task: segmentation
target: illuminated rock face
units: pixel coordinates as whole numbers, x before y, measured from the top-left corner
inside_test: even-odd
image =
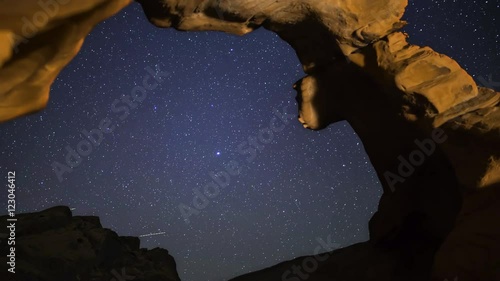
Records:
[[[50,86],[59,73],[73,58],[79,51],[85,37],[97,23],[113,15],[131,2],[131,0],[101,0],[81,1],[59,0],[25,1],[6,0],[0,2],[0,122],[44,109],[49,99]]]
[[[472,78],[453,59],[427,48],[407,44],[406,35],[398,31],[405,23],[400,20],[407,4],[406,0],[175,0],[140,0],[148,19],[159,27],[171,27],[181,30],[216,30],[242,35],[261,27],[274,31],[295,49],[307,75],[295,84],[299,106],[299,120],[306,128],[318,130],[340,120],[347,120],[359,135],[384,188],[378,211],[370,221],[370,241],[334,252],[308,280],[455,280],[500,280],[500,127],[500,93],[477,86]],[[87,1],[83,4],[59,6],[67,12],[59,16],[74,24],[47,26],[19,46],[19,53],[13,54],[8,44],[0,47],[0,120],[4,121],[43,108],[48,98],[49,86],[60,70],[76,53],[84,37],[95,23],[111,15],[126,5],[128,1]],[[3,14],[0,18],[0,45],[15,39],[15,34],[23,34],[23,21],[6,20]],[[236,280],[281,280],[281,266],[243,277]],[[37,8],[9,2],[8,8],[1,11],[9,15],[32,15]]]

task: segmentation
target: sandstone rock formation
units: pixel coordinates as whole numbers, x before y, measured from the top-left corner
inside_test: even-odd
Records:
[[[33,281],[74,281],[78,280],[87,281],[131,280],[140,281],[179,281],[175,261],[166,250],[158,248],[148,250],[139,248],[140,242],[138,237],[123,237],[108,229],[102,228],[98,217],[86,216],[72,216],[71,211],[66,207],[55,207],[40,212],[17,215],[15,245],[16,262],[15,275],[4,270],[0,274],[0,280]],[[0,242],[2,253],[7,253],[10,246],[6,244],[7,235],[1,235]],[[1,232],[7,231],[7,217],[3,215],[0,219]],[[7,262],[7,256],[1,255],[0,261],[4,266]]]
[[[276,33],[295,49],[307,75],[294,86],[298,90],[299,118],[306,128],[321,129],[339,120],[347,120],[360,137],[384,188],[378,211],[370,221],[370,241],[350,251],[346,249],[332,255],[333,262],[315,275],[315,280],[451,280],[500,280],[500,176],[500,93],[478,87],[472,78],[452,59],[429,48],[410,45],[407,41],[407,34],[396,31],[405,24],[400,20],[407,4],[407,0],[390,0],[368,1],[363,0],[327,1],[302,0],[290,1],[258,0],[221,0],[217,1],[175,0],[140,1],[150,21],[159,27],[172,27],[182,30],[215,30],[244,34],[262,26]],[[266,279],[260,274],[240,280],[281,280],[279,272],[275,277]],[[400,168],[405,159],[414,167]],[[382,260],[384,265],[374,268]]]
[[[131,0],[103,0],[81,1],[58,0],[36,1],[26,1],[6,0],[0,2],[0,122],[44,109],[49,99],[50,86],[59,73],[73,58],[79,51],[84,39],[95,25],[101,21],[113,15],[131,2]]]
[[[370,221],[370,241],[336,251],[307,280],[442,280],[478,281],[500,280],[500,144],[500,93],[477,86],[473,79],[452,59],[429,48],[409,45],[406,34],[398,31],[405,23],[401,19],[407,4],[407,0],[288,0],[139,0],[149,20],[157,26],[182,30],[218,30],[242,35],[261,27],[274,31],[295,49],[307,75],[295,84],[299,106],[299,120],[307,128],[318,130],[340,120],[347,120],[359,135],[384,188],[378,211]],[[53,35],[48,28],[37,40],[27,42],[26,49],[13,56],[8,52],[0,51],[0,62],[5,62],[0,69],[0,92],[1,104],[0,120],[6,120],[41,108],[48,97],[47,88],[59,70],[77,50],[76,38],[61,36],[60,42],[43,41]],[[80,16],[81,26],[90,25],[124,5],[128,1],[96,1],[95,9]],[[285,266],[279,265],[261,272],[235,280],[282,280]],[[15,73],[22,67],[28,68],[34,73],[20,79]],[[67,49],[53,50],[48,47],[52,44],[63,44]],[[41,61],[52,61],[53,56],[58,57],[50,67],[42,65]],[[78,38],[82,38],[87,30],[82,26]]]

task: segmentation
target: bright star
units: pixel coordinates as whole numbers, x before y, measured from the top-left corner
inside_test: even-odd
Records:
[[[218,156],[222,155],[221,154],[221,152],[217,151],[216,154]]]

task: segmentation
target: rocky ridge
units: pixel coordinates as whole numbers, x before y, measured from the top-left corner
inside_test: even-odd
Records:
[[[140,241],[138,237],[119,236],[113,231],[102,227],[99,218],[94,216],[73,216],[68,207],[58,206],[40,212],[20,214],[16,215],[15,230],[15,274],[2,270],[0,276],[1,280],[34,281],[115,281],[119,280],[150,281],[180,281],[176,268],[176,263],[166,250],[158,248],[148,250],[140,247]],[[0,239],[1,253],[9,253],[10,246],[7,242],[9,234],[2,233]],[[7,216],[0,216],[0,226],[3,232],[8,228]],[[1,264],[6,264],[11,260],[3,254],[0,258]]]

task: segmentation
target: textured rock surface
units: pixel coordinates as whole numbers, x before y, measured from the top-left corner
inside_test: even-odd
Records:
[[[378,211],[370,221],[370,241],[333,252],[309,280],[456,280],[465,281],[500,280],[500,141],[500,93],[477,86],[472,78],[454,60],[427,47],[414,46],[407,43],[407,35],[398,31],[405,23],[400,20],[407,4],[407,0],[288,0],[140,0],[148,19],[159,27],[171,27],[181,30],[217,30],[243,35],[261,26],[275,32],[295,49],[307,75],[295,84],[299,106],[299,120],[307,128],[318,130],[340,120],[347,120],[359,135],[384,188]],[[5,120],[42,108],[48,97],[48,88],[57,73],[76,52],[83,37],[97,21],[112,14],[128,1],[92,1],[73,11],[80,25],[62,25],[57,28],[51,26],[31,40],[14,56],[4,47],[0,49],[0,107],[0,120]],[[282,280],[283,269],[281,265],[237,280]],[[0,18],[1,42],[19,32],[19,28]],[[399,173],[402,160],[420,163]],[[30,9],[11,4],[13,11],[32,13]],[[30,69],[31,73],[21,77],[19,69]],[[59,41],[46,41],[58,34]],[[48,48],[57,44],[61,49]]]
[[[140,249],[140,242],[138,237],[121,237],[111,230],[102,228],[98,217],[86,216],[72,216],[71,211],[66,207],[55,207],[40,212],[17,215],[16,230],[16,271],[15,276],[17,281],[74,281],[78,280],[87,281],[131,280],[140,281],[179,281],[175,261],[166,250],[157,248],[152,250]],[[7,253],[6,235],[2,235],[0,241],[2,253]],[[0,274],[1,280],[12,280],[13,274],[3,270]],[[7,217],[3,215],[0,219],[1,232],[6,231]],[[7,257],[3,254],[0,258],[1,264],[6,264]]]
[[[85,37],[96,24],[114,14],[131,2],[131,0],[108,0],[74,1],[65,0],[27,1],[6,0],[0,2],[0,122],[43,109],[48,101],[50,86],[59,73],[79,51]]]

